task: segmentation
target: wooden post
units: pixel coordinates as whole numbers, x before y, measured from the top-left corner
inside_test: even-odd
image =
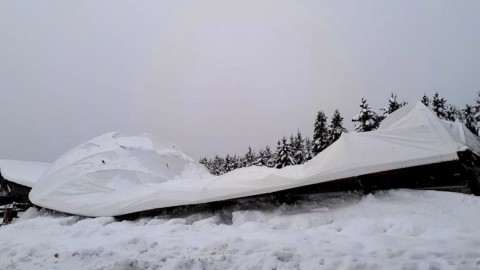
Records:
[[[7,207],[7,205],[5,205],[4,210],[3,224],[6,225],[4,224],[9,224],[10,222],[10,218],[9,211]]]

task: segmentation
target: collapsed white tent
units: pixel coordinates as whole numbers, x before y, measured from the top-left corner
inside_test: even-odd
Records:
[[[64,212],[88,216],[113,216],[153,209],[203,203],[257,195],[372,173],[455,160],[459,159],[457,152],[469,149],[476,154],[480,154],[480,141],[461,124],[440,120],[427,108],[420,103],[413,106],[405,106],[386,118],[379,129],[371,132],[343,134],[340,139],[304,165],[292,166],[281,169],[258,167],[242,168],[217,177],[210,176],[203,167],[169,144],[159,143],[148,136],[124,137],[111,133],[96,138],[75,148],[56,161],[50,169],[39,181],[30,194],[31,201],[37,205]]]
[[[0,160],[0,172],[5,179],[14,183],[22,185],[28,187],[33,187],[40,178],[48,169],[51,165],[51,163],[33,162],[29,161],[11,160]]]

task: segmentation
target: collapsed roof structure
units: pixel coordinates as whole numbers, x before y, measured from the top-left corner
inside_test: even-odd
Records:
[[[459,184],[478,188],[477,170],[480,153],[480,139],[467,130],[463,124],[440,120],[422,103],[401,108],[386,118],[377,131],[358,133],[344,133],[336,142],[305,164],[276,169],[263,167],[251,167],[239,169],[216,177],[209,174],[205,168],[184,154],[174,145],[159,141],[147,135],[129,137],[113,133],[103,135],[78,146],[59,158],[40,179],[30,192],[30,199],[34,204],[62,212],[87,216],[116,216],[148,210],[209,203],[278,193],[312,192],[358,188],[367,189],[432,186]]]
[[[47,171],[51,164],[49,163],[36,162],[12,160],[0,160],[0,205],[9,204],[13,202],[22,203],[29,203],[28,197],[31,189],[42,175]]]

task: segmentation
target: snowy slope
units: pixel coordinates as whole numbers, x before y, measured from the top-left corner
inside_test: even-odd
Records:
[[[10,160],[0,160],[0,170],[3,177],[8,180],[28,187],[32,187],[48,169],[51,165],[51,163],[32,162],[28,161]]]
[[[371,195],[345,194],[333,197],[327,194],[304,201],[294,206],[284,206],[277,208],[265,206],[263,210],[232,211],[231,225],[221,215],[204,213],[180,218],[153,217],[132,221],[119,222],[112,218],[80,218],[76,216],[53,215],[43,211],[30,210],[19,220],[8,226],[0,227],[0,269],[266,269],[480,269],[480,214],[480,198],[469,195],[434,191],[394,190]]]

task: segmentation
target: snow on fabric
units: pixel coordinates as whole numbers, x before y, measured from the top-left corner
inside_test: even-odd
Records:
[[[157,140],[149,135],[129,136],[123,136],[116,133],[107,133],[78,146],[60,157],[43,176],[32,190],[30,194],[31,201],[37,205],[69,213],[85,215],[114,215],[119,213],[114,209],[127,209],[137,202],[141,205],[144,197],[152,193],[152,186],[158,184],[177,179],[199,178],[211,176],[206,168],[181,152],[175,145]],[[135,209],[142,210],[143,206]]]
[[[3,177],[8,180],[15,183],[25,186],[29,187],[33,187],[40,178],[48,169],[51,165],[51,163],[31,162],[27,161],[11,160],[0,160],[0,171]]]
[[[217,177],[201,174],[202,177],[184,173],[184,165],[197,171],[205,169],[177,150],[167,151],[167,145],[162,144],[152,152],[150,137],[122,137],[118,138],[113,134],[106,134],[74,149],[55,162],[52,167],[33,189],[29,196],[34,204],[64,212],[89,216],[113,216],[152,209],[202,203],[262,194],[371,173],[454,160],[458,159],[457,151],[469,149],[480,155],[480,144],[478,139],[459,123],[448,123],[439,119],[422,103],[412,106],[405,106],[387,117],[378,130],[370,132],[344,134],[333,144],[304,165],[291,166],[280,169],[257,167],[242,168]],[[165,163],[170,163],[171,168],[167,170]]]
[[[478,269],[480,262],[480,231],[477,226],[480,222],[480,197],[446,192],[410,190],[394,190],[363,196],[353,193],[346,193],[338,197],[327,197],[325,193],[291,206],[266,207],[262,210],[232,211],[231,225],[227,225],[219,214],[198,213],[191,216],[170,219],[163,217],[144,218],[133,222],[117,222],[111,217],[87,218],[60,215],[31,209],[13,224],[0,228],[0,269],[143,269],[147,270],[160,269],[359,269]]]

